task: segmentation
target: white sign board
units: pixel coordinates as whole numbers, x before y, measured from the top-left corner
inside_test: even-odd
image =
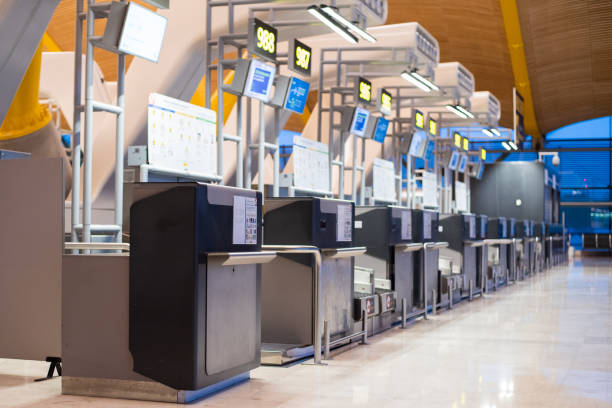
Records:
[[[211,176],[217,176],[216,113],[211,110],[159,94],[149,94],[148,115],[148,163],[153,166]]]
[[[422,188],[423,194],[423,205],[426,207],[438,207],[437,192],[437,177],[435,173],[431,172],[423,172]]]
[[[457,181],[455,183],[455,202],[457,211],[462,212],[468,212],[467,203],[467,192],[466,183]]]
[[[352,206],[349,204],[339,204],[337,208],[337,241],[342,242],[347,242],[352,240],[352,228],[353,224],[352,215]]]
[[[395,183],[395,174],[394,165],[392,161],[383,160],[378,158],[374,158],[373,163],[373,199],[389,202],[393,202],[396,201]]]
[[[233,236],[232,243],[235,245],[252,245],[257,243],[257,201],[255,197],[234,196],[233,211]]]
[[[294,136],[293,156],[294,164],[294,187],[323,191],[330,191],[329,178],[329,160],[328,145],[315,141],[297,136]]]

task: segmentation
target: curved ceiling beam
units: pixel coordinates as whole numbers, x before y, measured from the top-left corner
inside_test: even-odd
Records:
[[[524,98],[524,122],[525,132],[537,139],[543,138],[537,124],[526,60],[522,35],[516,0],[500,0],[501,8],[512,66],[514,78],[515,86],[518,91]]]

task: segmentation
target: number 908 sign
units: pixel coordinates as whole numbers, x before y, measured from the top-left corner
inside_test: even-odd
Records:
[[[253,23],[249,32],[248,48],[249,52],[258,56],[272,61],[276,61],[277,49],[277,41],[278,33],[277,29],[269,25],[258,19],[253,19]]]

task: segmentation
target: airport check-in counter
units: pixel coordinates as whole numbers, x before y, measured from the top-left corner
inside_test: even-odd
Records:
[[[516,224],[516,238],[520,240],[518,254],[518,272],[522,280],[527,276],[532,276],[532,270],[533,246],[535,239],[532,235],[532,223],[528,220],[519,220]]]
[[[550,224],[549,227],[549,236],[548,236],[551,266],[555,266],[561,264],[567,260],[567,245],[565,241],[565,232],[563,226],[560,224]]]
[[[355,210],[355,232],[354,245],[366,247],[366,252],[355,258],[355,298],[354,317],[356,321],[355,330],[360,330],[363,311],[368,311],[366,317],[371,317],[367,325],[370,332],[376,333],[389,328],[399,319],[403,319],[404,325],[406,320],[425,314],[424,304],[418,297],[419,286],[423,281],[423,277],[416,274],[422,273],[422,269],[415,265],[417,252],[421,251],[423,244],[416,242],[416,230],[413,226],[413,214],[411,209],[395,206],[357,206]]]
[[[486,240],[488,231],[488,215],[477,215],[476,218],[477,240],[482,242],[482,244],[476,246],[477,269],[477,273],[480,278],[479,284],[482,292],[485,292],[487,283],[488,269],[488,245]]]
[[[425,308],[425,313],[430,304],[432,307],[432,312],[435,313],[438,307],[447,306],[452,306],[450,299],[452,295],[452,291],[448,292],[449,283],[446,281],[450,271],[446,271],[443,277],[440,271],[440,250],[448,247],[448,242],[440,241],[439,236],[439,213],[435,211],[415,209],[413,212],[413,227],[416,228],[416,241],[424,244],[423,248],[420,252],[415,252],[417,258],[415,266],[421,269],[422,272],[416,274],[417,277],[422,277],[423,281],[415,285],[415,297],[413,301],[419,304],[423,303]]]
[[[262,364],[280,365],[313,355],[317,364],[321,359],[321,342],[325,339],[326,353],[330,347],[347,343],[365,333],[353,333],[354,257],[365,253],[365,247],[354,247],[354,202],[342,200],[310,197],[293,197],[289,198],[266,198],[264,209],[264,249],[278,251],[278,258],[262,267]]]
[[[450,263],[450,272],[447,280],[454,294],[453,298],[453,302],[460,301],[463,297],[467,297],[471,299],[473,295],[481,293],[482,282],[478,267],[477,248],[481,247],[485,245],[485,241],[478,238],[477,222],[477,218],[475,214],[444,214],[440,216],[440,239],[449,243],[448,248],[440,250],[441,265],[444,259],[448,259]]]
[[[132,186],[133,197],[138,197],[131,207],[130,222],[129,349],[132,355],[134,371],[175,389],[182,390],[198,390],[244,374],[260,365],[260,336],[261,264],[271,261],[277,254],[262,250],[262,195],[257,191],[197,183],[137,183]]]
[[[488,268],[485,283],[485,292],[491,288],[494,290],[501,285],[507,282],[509,278],[510,264],[512,260],[512,254],[513,240],[508,238],[508,220],[504,217],[498,217],[489,219],[486,237],[487,250]]]

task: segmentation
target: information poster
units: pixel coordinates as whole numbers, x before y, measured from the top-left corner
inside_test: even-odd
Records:
[[[422,186],[423,196],[423,205],[426,207],[438,207],[437,196],[437,177],[435,173],[431,172],[423,172]]]
[[[304,188],[322,191],[330,191],[329,180],[329,160],[328,145],[315,141],[297,136],[294,136],[293,156],[294,164],[294,186]]]
[[[423,213],[423,238],[426,239],[431,239],[432,237],[432,216],[433,216],[431,212],[426,211],[424,212]]]
[[[396,200],[395,183],[395,174],[394,165],[392,161],[383,160],[378,158],[374,158],[373,163],[373,199],[389,202],[393,202]]]
[[[252,245],[257,243],[257,201],[255,197],[234,196],[233,211],[233,236],[232,243],[235,245]]]
[[[411,212],[409,211],[402,211],[401,214],[401,239],[404,240],[408,240],[412,238],[412,223]]]
[[[455,183],[455,202],[457,211],[462,212],[468,212],[467,205],[467,192],[466,183],[457,181]]]
[[[187,171],[212,176],[217,175],[216,113],[211,110],[159,94],[149,94],[148,115],[148,164],[155,166],[180,171]]]
[[[339,204],[337,207],[337,241],[342,242],[347,242],[352,240],[352,206],[349,204]]]

